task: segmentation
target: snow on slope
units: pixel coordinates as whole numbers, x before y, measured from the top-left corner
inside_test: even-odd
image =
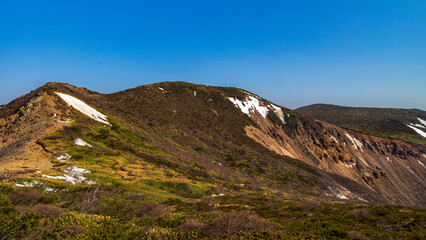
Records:
[[[57,157],[57,160],[61,162],[65,162],[71,158],[72,157],[68,154],[66,153],[64,154],[63,154]]]
[[[67,94],[56,92],[56,94],[62,98],[65,102],[84,114],[97,121],[108,125],[112,125],[107,121],[107,116],[99,112],[82,101],[74,97]]]
[[[284,114],[281,108],[277,106],[272,104],[271,106],[272,106],[275,112],[283,123],[285,123]]]
[[[411,126],[422,128],[426,128],[426,127],[421,124],[417,124],[416,122],[416,124],[410,123],[410,125],[413,125]]]
[[[362,146],[364,145],[357,139],[358,138],[353,137],[349,134],[345,132],[346,133],[344,133],[347,138],[351,141],[354,148],[362,151],[363,153],[364,151]]]
[[[80,168],[76,166],[69,166],[65,171],[66,174],[62,175],[64,176],[56,176],[44,175],[43,173],[42,177],[53,179],[63,180],[68,182],[72,184],[80,183],[85,182],[88,184],[94,184],[95,182],[88,180],[90,181],[85,181],[88,179],[82,175],[85,173],[89,173],[91,172],[83,168]]]
[[[420,118],[417,119],[421,122],[422,126],[423,124],[426,128],[426,121]]]
[[[80,146],[92,147],[93,146],[89,144],[83,140],[79,138],[77,138],[76,140],[75,138],[74,144]]]
[[[426,133],[423,131],[411,125],[406,125],[415,131],[422,136],[426,138]]]
[[[249,95],[245,100],[241,101],[238,99],[230,97],[227,98],[244,113],[248,115],[249,116],[251,116],[251,112],[258,111],[265,119],[269,111],[274,111],[283,123],[285,123],[284,113],[283,112],[281,108],[273,104],[265,105],[260,103],[259,99],[253,96]]]
[[[263,106],[260,106],[259,100],[256,98],[252,96],[250,96],[246,99],[247,100],[243,102],[235,98],[228,97],[230,98],[228,99],[241,109],[242,112],[250,116],[250,112],[255,111],[259,112],[265,119],[269,110],[267,107]]]

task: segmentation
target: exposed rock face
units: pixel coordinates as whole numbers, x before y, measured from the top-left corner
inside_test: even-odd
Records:
[[[95,121],[65,103],[55,92],[62,91],[79,99],[126,126],[126,134],[132,134],[147,143],[154,149],[164,152],[161,156],[151,155],[151,150],[142,152],[139,145],[130,145],[126,138],[113,138],[116,149],[94,149],[100,153],[125,151],[136,159],[164,162],[181,170],[183,175],[197,166],[197,173],[225,183],[221,188],[236,180],[257,189],[269,187],[280,193],[297,192],[318,196],[365,202],[386,203],[425,207],[425,193],[426,157],[424,148],[400,141],[370,136],[341,128],[279,107],[253,94],[235,88],[218,88],[177,83],[165,84],[160,87],[151,85],[106,95],[64,84],[51,83],[8,104],[0,112],[0,171],[27,177],[38,171],[44,172],[54,168],[55,160],[69,146],[56,144],[54,139],[51,148],[45,147],[41,140],[61,131],[67,126],[90,127],[94,124],[100,124],[112,131],[114,126],[106,125]],[[78,136],[68,136],[69,142],[73,147]],[[129,170],[128,178],[135,177]]]
[[[0,119],[0,168],[7,174],[14,174],[18,173],[22,175],[30,175],[35,172],[52,169],[53,165],[50,159],[54,155],[44,147],[39,140],[48,135],[62,128],[66,124],[60,121],[61,117],[67,109],[60,109],[56,102],[56,98],[44,92],[36,94],[13,114],[6,118]]]
[[[413,206],[425,206],[426,195],[425,191],[426,159],[424,153],[426,149],[401,141],[375,137],[344,129],[331,124],[308,117],[299,115],[297,124],[290,132],[286,123],[280,124],[258,114],[255,108],[249,115],[258,126],[246,126],[247,135],[262,145],[279,154],[296,158],[326,171],[346,177],[364,185],[379,193],[392,203]]]

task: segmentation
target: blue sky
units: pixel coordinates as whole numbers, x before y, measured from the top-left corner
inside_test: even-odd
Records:
[[[4,104],[50,81],[60,81],[87,88],[103,93],[109,93],[140,85],[163,81],[185,81],[202,84],[244,88],[285,107],[294,108],[315,103],[326,103],[350,106],[396,107],[426,109],[426,1],[376,1],[372,0],[344,1],[219,1],[76,1],[14,1],[0,0],[0,104]]]

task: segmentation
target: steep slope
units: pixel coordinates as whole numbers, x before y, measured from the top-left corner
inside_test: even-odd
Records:
[[[349,129],[376,136],[403,140],[409,142],[426,147],[426,112],[418,109],[402,109],[346,107],[324,104],[315,104],[296,109],[295,111],[307,114],[324,121]]]
[[[380,193],[390,201],[397,204],[405,204],[413,206],[424,205],[425,193],[425,184],[424,177],[426,173],[425,164],[426,160],[425,149],[405,142],[375,137],[340,128],[328,123],[316,120],[310,117],[302,115],[286,109],[282,109],[286,115],[283,123],[274,111],[269,111],[268,114],[258,114],[264,110],[258,107],[252,108],[248,115],[257,123],[257,127],[251,125],[246,128],[247,134],[263,145],[280,154],[294,157],[326,171],[346,177],[373,189]],[[249,105],[252,100],[253,94],[247,93],[245,97],[239,101],[243,104]],[[261,108],[272,104],[258,97]],[[269,110],[275,109],[269,106]],[[236,104],[237,108],[241,105]]]
[[[123,180],[135,181],[145,177],[154,168],[158,178],[167,179],[166,174],[176,180],[182,178],[183,182],[198,181],[209,191],[219,193],[223,192],[268,189],[264,192],[280,192],[293,197],[308,196],[324,198],[324,192],[332,193],[341,186],[346,184],[345,188],[352,188],[361,196],[380,202],[385,201],[380,195],[369,192],[368,188],[327,173],[315,169],[294,159],[274,154],[251,139],[246,134],[244,127],[256,125],[253,121],[240,111],[229,101],[228,96],[244,96],[244,91],[232,88],[219,88],[176,82],[143,86],[113,94],[103,95],[85,89],[58,83],[51,83],[38,90],[30,100],[22,106],[14,102],[8,108],[13,114],[3,120],[2,150],[1,163],[5,173],[14,174],[22,173],[22,169],[33,177],[56,176],[59,180],[65,171],[75,163],[80,163],[74,167],[83,167],[89,169],[95,177],[103,177],[107,170]],[[64,96],[81,100],[91,106],[108,116],[108,122],[104,116],[97,119],[89,113],[83,114],[86,109],[75,110],[64,100]],[[22,112],[28,108],[35,113],[31,115],[34,119],[26,119]],[[40,148],[36,151],[25,151],[31,142]],[[42,168],[35,164],[27,165],[30,161],[46,162],[46,167]],[[65,156],[71,156],[68,165],[57,161]],[[45,156],[33,158],[34,152],[38,152]],[[87,142],[87,146],[79,146],[80,139]],[[23,122],[26,128],[20,129],[18,122]],[[16,143],[14,139],[24,140],[24,144]],[[20,137],[16,138],[17,134],[26,135],[27,139]],[[46,123],[36,120],[41,117]],[[148,164],[149,168],[140,167]],[[38,100],[41,104],[33,104]],[[50,127],[43,127],[42,123]],[[21,155],[15,153],[21,151]]]
[[[179,82],[170,82],[142,86],[111,94],[103,94],[61,83],[50,83],[0,108],[0,162],[1,178],[7,185],[0,185],[0,202],[5,193],[20,212],[49,213],[67,211],[54,217],[65,235],[69,226],[77,226],[83,230],[72,229],[72,237],[89,232],[99,234],[106,233],[113,229],[95,227],[112,225],[128,234],[152,234],[167,231],[167,238],[176,233],[177,226],[183,227],[190,220],[197,219],[195,226],[186,226],[202,236],[219,236],[214,234],[221,229],[220,220],[239,217],[256,221],[252,224],[266,228],[248,228],[256,231],[278,229],[275,225],[265,222],[264,218],[271,220],[282,230],[291,223],[283,220],[284,216],[300,224],[300,216],[310,217],[296,209],[304,208],[315,209],[319,220],[312,225],[302,224],[286,229],[287,234],[304,233],[308,239],[314,228],[324,237],[333,234],[348,234],[352,222],[342,223],[339,213],[346,212],[347,219],[353,219],[352,209],[365,208],[365,203],[378,204],[396,204],[408,206],[424,207],[424,157],[424,149],[399,141],[377,138],[347,130],[322,122],[275,105],[251,93],[235,88],[212,87]],[[415,218],[414,229],[420,228],[424,215],[412,210],[408,213],[395,208],[391,212],[397,216],[404,214]],[[328,227],[331,219],[322,212],[333,212],[333,217],[344,233]],[[226,215],[230,210],[253,211],[262,217],[251,215]],[[83,225],[87,222],[94,222],[93,226]],[[359,229],[370,227],[361,223]],[[345,207],[334,207],[335,202]]]

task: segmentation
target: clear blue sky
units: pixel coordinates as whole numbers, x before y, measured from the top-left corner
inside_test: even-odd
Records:
[[[222,1],[163,1],[159,0],[141,1],[28,1],[0,0],[0,104],[4,104],[21,95],[50,81],[61,81],[105,93],[118,91],[139,85],[163,81],[186,81],[201,84],[238,87],[246,89],[283,106],[293,108],[315,103],[327,103],[350,106],[364,106],[418,108],[426,110],[426,1],[395,0],[377,1],[371,0],[337,1],[234,1],[230,0]]]

